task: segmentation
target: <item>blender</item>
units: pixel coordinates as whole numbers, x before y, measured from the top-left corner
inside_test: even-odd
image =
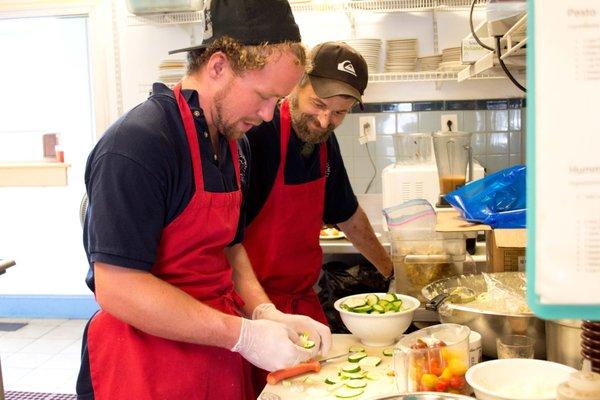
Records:
[[[468,132],[449,131],[439,132],[433,133],[432,137],[438,172],[439,179],[440,193],[439,200],[435,207],[451,207],[444,198],[445,194],[449,193],[462,186],[467,182],[467,164],[469,173],[469,181],[472,180],[473,163],[471,147],[471,141],[472,133]]]

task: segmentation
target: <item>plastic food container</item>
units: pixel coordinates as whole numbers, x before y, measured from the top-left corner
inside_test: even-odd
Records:
[[[424,391],[435,392],[468,394],[470,390],[465,379],[465,374],[469,366],[469,339],[470,329],[466,326],[455,324],[440,324],[411,333],[400,340],[394,351],[394,364],[397,388],[401,392],[420,392]]]

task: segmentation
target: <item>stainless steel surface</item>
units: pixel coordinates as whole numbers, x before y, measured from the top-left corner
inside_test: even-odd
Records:
[[[547,320],[545,321],[546,337],[547,360],[556,362],[570,366],[577,369],[581,369],[583,359],[581,355],[581,330],[582,320]]]
[[[448,399],[471,400],[475,398],[456,394],[447,393],[419,392],[421,393],[408,394],[388,395],[376,397],[369,398],[369,400],[441,400]]]
[[[320,245],[322,250],[324,254],[358,254],[360,253],[348,239],[344,238],[343,239],[327,240],[320,240]],[[382,235],[378,238],[383,247],[390,253],[391,248],[391,244],[389,238],[389,234],[386,230],[385,232],[374,230]]]
[[[516,334],[529,336],[535,339],[535,358],[546,359],[546,338],[544,321],[537,318],[531,313],[513,314],[487,311],[469,308],[467,304],[456,304],[446,303],[444,310],[440,315],[440,322],[445,323],[454,323],[466,325],[473,330],[481,334],[482,338],[482,351],[485,356],[497,358],[496,343],[496,338],[503,335]],[[430,284],[423,288],[422,293],[427,300],[431,300],[440,293],[451,291],[453,287],[462,286],[471,288],[478,294],[485,292],[488,288],[482,275],[463,275],[439,280]],[[493,278],[510,286],[522,277],[522,273],[515,272],[489,273]]]

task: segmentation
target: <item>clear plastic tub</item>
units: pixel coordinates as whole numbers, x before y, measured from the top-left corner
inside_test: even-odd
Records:
[[[176,12],[197,11],[203,9],[204,0],[127,0],[126,3],[130,13],[137,14],[161,13],[166,12]]]
[[[466,326],[454,324],[440,324],[417,331],[403,337],[398,343],[394,351],[394,366],[396,377],[397,389],[401,392],[429,391],[468,394],[470,390],[464,377],[469,365],[469,341],[470,329]]]
[[[421,302],[426,302],[421,292],[422,288],[437,280],[461,274],[464,272],[464,263],[466,259],[466,241],[462,234],[435,233],[426,237],[420,237],[411,240],[406,234],[400,235],[396,232],[390,232],[392,239],[392,257],[394,265],[395,287],[397,292],[418,298]]]

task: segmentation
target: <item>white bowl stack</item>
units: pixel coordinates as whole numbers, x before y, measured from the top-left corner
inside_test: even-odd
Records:
[[[170,87],[172,87],[178,82],[182,79],[186,72],[186,59],[181,57],[181,55],[173,55],[167,58],[163,59],[159,65],[158,72],[158,81],[161,82]]]
[[[388,40],[386,44],[386,53],[385,72],[413,72],[416,70],[417,58],[418,53],[417,48],[418,44],[417,39],[396,39],[392,40]]]
[[[367,64],[369,73],[377,73],[379,68],[378,69],[382,42],[380,39],[349,39],[343,41],[361,54],[365,60]]]
[[[431,55],[433,56],[428,56],[419,58],[418,61],[418,70],[421,71],[434,71],[438,70],[439,66],[442,61],[442,55]]]
[[[462,68],[461,57],[461,47],[453,47],[451,48],[447,48],[442,50],[442,59],[439,65],[439,70],[450,71],[454,71]]]

